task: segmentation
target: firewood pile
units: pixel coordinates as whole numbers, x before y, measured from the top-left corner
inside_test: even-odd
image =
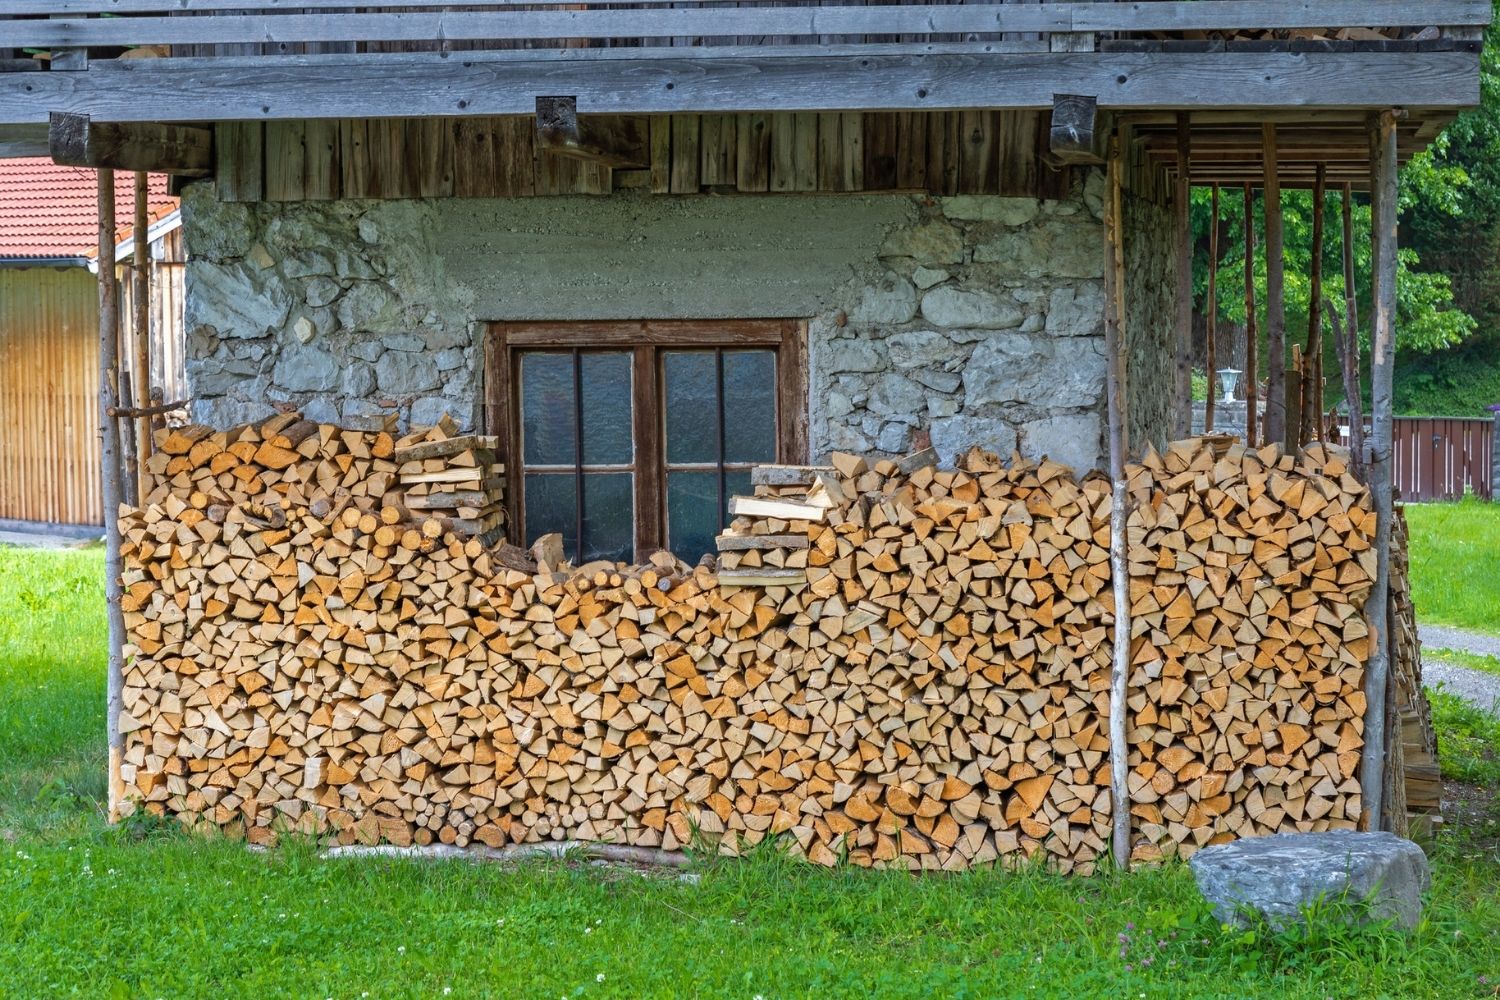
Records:
[[[457,426],[446,415],[437,425],[414,432],[396,443],[393,458],[398,464],[398,479],[407,509],[440,518],[443,527],[461,535],[477,537],[488,546],[504,535],[503,479],[504,467],[496,458],[497,437],[458,434]]]
[[[1106,478],[974,450],[945,472],[930,452],[880,463],[838,454],[829,468],[763,467],[718,544],[718,562],[689,567],[661,552],[644,565],[568,565],[551,538],[526,551],[470,534],[412,501],[430,462],[464,456],[455,469],[492,468],[487,443],[440,428],[405,437],[319,426],[291,415],[224,433],[189,427],[162,434],[146,504],[122,514],[127,652],[123,780],[143,807],[270,843],[285,829],[325,835],[340,843],[501,845],[573,838],[672,850],[699,842],[729,854],[774,835],[814,862],[957,869],[997,859],[1040,857],[1059,869],[1089,871],[1106,852],[1111,816],[1107,719],[1113,609],[1109,559],[1110,486]],[[1374,517],[1333,454],[1311,453],[1300,460],[1187,443],[1132,470],[1132,602],[1136,612],[1130,771],[1140,857],[1187,850],[1220,836],[1353,822],[1359,798],[1347,755],[1357,756],[1367,550]]]
[[[1274,445],[1256,450],[1189,439],[1130,468],[1129,554],[1132,627],[1129,788],[1137,838],[1132,857],[1145,861],[1236,838],[1296,830],[1353,829],[1361,816],[1358,770],[1366,699],[1361,687],[1371,639],[1362,608],[1373,584],[1375,519],[1365,487],[1351,475],[1341,454],[1317,445],[1295,458]]]

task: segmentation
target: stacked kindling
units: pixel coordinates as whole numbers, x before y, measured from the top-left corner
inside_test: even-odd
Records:
[[[398,465],[398,478],[407,509],[442,519],[443,527],[461,535],[478,537],[485,545],[497,541],[504,533],[503,481],[504,467],[496,458],[497,437],[458,434],[456,425],[446,416],[436,425],[413,432],[396,443],[393,459]]]
[[[1358,773],[1365,706],[1362,682],[1370,641],[1362,607],[1373,582],[1375,517],[1365,488],[1348,473],[1343,455],[1317,445],[1296,459],[1274,445],[1258,450],[1186,440],[1130,469],[1130,589],[1132,616],[1129,790],[1139,836],[1133,854],[1139,859],[1188,854],[1209,843],[1288,830],[1354,829],[1362,812]]]
[[[722,572],[657,555],[649,565],[567,567],[556,552],[486,545],[412,509],[396,483],[407,449],[437,443],[310,425],[293,416],[227,433],[189,428],[164,437],[148,504],[123,515],[128,653],[123,780],[144,807],[269,841],[288,827],[351,842],[491,844],[577,839],[676,849],[697,840],[731,854],[772,835],[815,862],[955,869],[995,859],[1042,857],[1062,869],[1089,870],[1106,851],[1111,817],[1107,723],[1112,624],[1109,482],[1057,466],[972,452],[947,472],[921,454],[900,462],[835,455],[833,468],[757,472],[757,497],[736,498],[737,520],[719,541]],[[1359,812],[1347,755],[1357,749],[1365,560],[1374,519],[1331,455],[1310,454],[1299,468],[1272,455],[1182,446],[1134,470],[1132,784],[1142,858],[1232,833],[1346,823]]]

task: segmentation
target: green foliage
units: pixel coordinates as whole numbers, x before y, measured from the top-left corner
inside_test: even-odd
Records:
[[[1471,498],[1456,503],[1406,504],[1405,511],[1410,533],[1410,565],[1413,596],[1420,622],[1445,625],[1500,635],[1500,574],[1496,570],[1497,555],[1500,551],[1500,503],[1487,503]]]
[[[1428,692],[1433,714],[1433,725],[1437,734],[1440,766],[1444,778],[1492,789],[1500,789],[1500,719],[1459,697],[1445,692],[1441,685]]]

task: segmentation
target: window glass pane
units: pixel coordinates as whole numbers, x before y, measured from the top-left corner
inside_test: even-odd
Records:
[[[725,508],[722,513],[722,517],[720,530],[729,523],[728,506],[731,499],[736,496],[753,496],[754,492],[751,483],[751,470],[732,470],[725,471]]]
[[[634,506],[633,501],[633,475],[629,473],[591,473],[584,476],[584,503],[583,542],[580,563],[600,559],[630,561],[633,551]]]
[[[774,462],[777,454],[776,393],[775,355],[771,350],[725,351],[723,356],[724,386],[725,462]]]
[[[718,474],[714,472],[668,472],[667,492],[668,548],[685,562],[694,563],[705,553],[714,550],[714,537],[720,530],[721,521],[718,510]]]
[[[574,378],[572,354],[529,352],[521,356],[521,402],[524,463],[530,465],[572,465],[576,462]]]
[[[666,457],[667,463],[712,463],[718,461],[718,436],[717,375],[714,351],[671,351],[664,354]]]
[[[572,557],[576,553],[577,503],[576,482],[574,472],[563,473],[527,474],[524,478],[526,529],[526,539],[528,547],[544,534],[559,532],[563,535],[565,551]]]
[[[633,460],[631,354],[622,352],[585,353],[580,356],[583,409],[583,462],[587,465],[630,465]]]

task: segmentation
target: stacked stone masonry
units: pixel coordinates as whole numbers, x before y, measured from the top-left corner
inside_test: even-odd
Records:
[[[1102,172],[1081,170],[1070,196],[1056,201],[993,196],[825,195],[655,198],[621,193],[608,198],[232,203],[216,201],[211,184],[191,186],[183,207],[191,259],[187,277],[188,370],[197,421],[222,428],[296,406],[316,420],[354,424],[391,413],[419,425],[450,412],[465,428],[480,425],[486,323],[509,320],[800,318],[807,319],[810,452],[815,460],[833,451],[903,454],[928,434],[945,462],[972,443],[1089,470],[1101,463],[1104,413]],[[1169,212],[1131,195],[1127,214],[1134,443],[1163,442],[1172,281]]]

